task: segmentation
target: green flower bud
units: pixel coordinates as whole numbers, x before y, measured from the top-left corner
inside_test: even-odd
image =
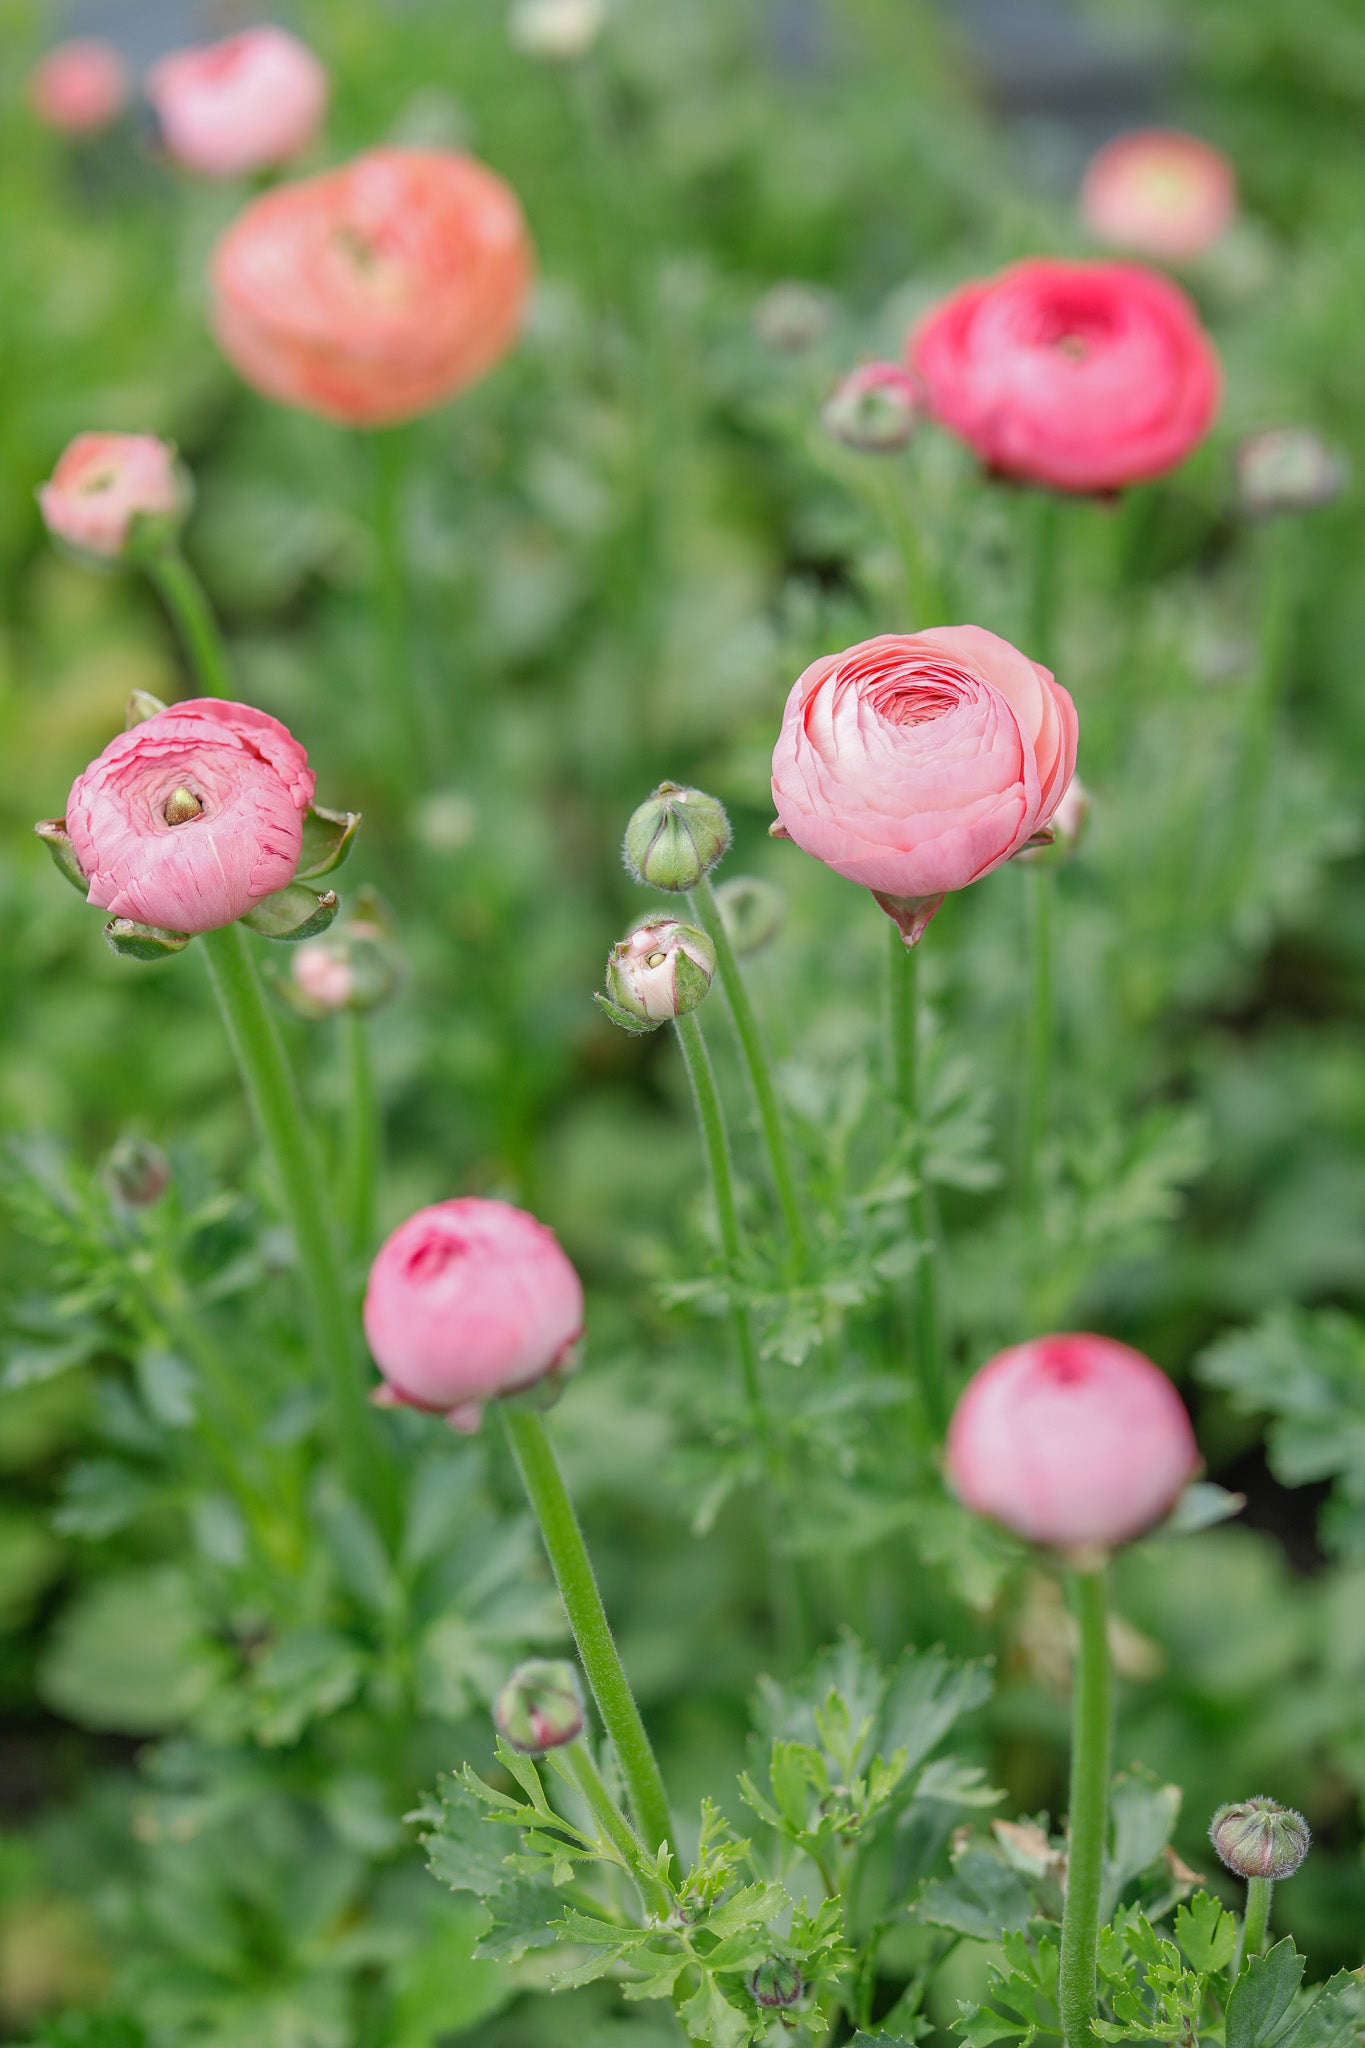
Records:
[[[771,883],[757,877],[734,876],[717,885],[716,894],[726,932],[736,953],[743,958],[760,951],[773,941],[784,922],[787,904],[785,893]]]
[[[128,1207],[141,1208],[153,1206],[169,1187],[172,1172],[170,1162],[162,1151],[148,1140],[125,1134],[113,1147],[105,1163],[107,1181],[116,1198]]]
[[[788,1958],[769,1956],[748,1975],[747,1983],[750,1994],[759,2006],[766,2009],[788,2009],[797,2005],[805,1994],[805,1985],[799,1967]]]
[[[1311,428],[1281,425],[1258,432],[1241,443],[1236,456],[1237,490],[1241,509],[1246,517],[1257,518],[1318,509],[1340,496],[1350,478],[1346,459]]]
[[[1292,1875],[1303,1861],[1311,1842],[1311,1833],[1302,1815],[1267,1797],[1259,1796],[1245,1801],[1226,1804],[1215,1813],[1209,1829],[1210,1839],[1224,1865],[1249,1880],[1255,1878],[1278,1880]]]
[[[404,966],[391,915],[375,891],[366,886],[357,891],[346,914],[324,933],[291,949],[287,970],[277,984],[280,994],[299,1013],[314,1020],[344,1010],[367,1012],[390,1000],[400,984]]]
[[[622,851],[624,864],[634,879],[647,886],[674,893],[689,892],[722,857],[730,844],[731,832],[726,812],[718,800],[699,790],[663,782],[633,814],[626,829]]]
[[[606,994],[593,998],[613,1022],[626,1030],[640,1035],[696,1008],[708,993],[716,968],[716,956],[711,940],[703,931],[665,915],[645,921],[612,948],[606,971]]]
[[[514,1749],[531,1755],[569,1744],[581,1734],[584,1723],[584,1704],[578,1672],[570,1662],[559,1660],[530,1659],[515,1668],[494,1701],[493,1716],[498,1732]]]
[[[754,315],[755,330],[760,341],[770,348],[785,353],[801,353],[813,347],[825,337],[833,323],[838,304],[829,292],[805,282],[790,279],[773,286],[759,302]]]

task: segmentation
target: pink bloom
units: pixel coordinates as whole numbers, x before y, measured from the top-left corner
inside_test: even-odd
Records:
[[[1031,1541],[1063,1549],[1110,1547],[1131,1540],[1165,1516],[1200,1463],[1189,1417],[1171,1381],[1143,1355],[1120,1343],[1094,1335],[1052,1335],[1003,1351],[975,1374],[957,1405],[947,1434],[948,1481],[965,1505]]]
[[[1081,214],[1086,225],[1099,240],[1174,263],[1195,259],[1217,242],[1231,223],[1236,204],[1236,183],[1231,165],[1219,151],[1195,137],[1167,130],[1137,130],[1118,136],[1098,151],[1086,170],[1081,189]]]
[[[51,478],[38,492],[40,511],[49,532],[72,547],[102,559],[117,560],[126,549],[134,521],[141,518],[176,519],[184,512],[185,490],[177,471],[173,448],[151,436],[87,432],[76,437],[62,454]]]
[[[914,379],[897,363],[874,361],[860,365],[841,379],[822,406],[821,421],[830,436],[864,453],[891,453],[906,446],[918,425],[922,409],[921,396]]]
[[[782,833],[835,872],[870,889],[913,943],[948,892],[965,887],[1016,853],[1053,818],[1074,773],[1078,727],[1072,699],[1049,672],[997,636],[973,625],[906,635],[884,635],[814,662],[789,694],[773,759],[772,790]]]
[[[457,1428],[477,1427],[481,1403],[525,1388],[563,1369],[583,1330],[583,1295],[578,1276],[551,1231],[526,1212],[497,1201],[469,1197],[422,1208],[387,1239],[372,1266],[363,1310],[367,1341],[387,1385],[382,1399],[446,1414]]]
[[[518,201],[503,180],[471,158],[439,150],[381,148],[334,171],[269,192],[250,204],[218,244],[212,260],[213,324],[219,343],[242,377],[267,396],[351,425],[379,425],[426,412],[487,372],[511,346],[520,325],[532,276],[532,252]]]
[[[280,722],[251,706],[217,699],[195,699],[171,706],[116,737],[71,787],[65,827],[88,884],[88,901],[121,917],[176,932],[199,933],[230,924],[291,880],[300,858],[303,816],[312,802],[315,779],[302,748]]]
[[[909,361],[925,386],[930,412],[993,469],[1022,480],[1076,493],[1113,491],[1165,472],[1181,461],[1207,432],[1217,407],[1221,374],[1214,349],[1187,297],[1170,280],[1136,265],[1037,258],[1019,262],[991,279],[965,286],[932,311],[909,338]]]
[[[168,154],[187,169],[211,178],[233,178],[287,162],[305,150],[315,138],[325,113],[329,90],[327,74],[316,56],[295,37],[274,25],[250,29],[209,46],[171,52],[152,68],[145,85]]]
[[[129,99],[130,85],[127,67],[117,50],[101,39],[77,38],[60,44],[47,53],[36,66],[29,80],[29,101],[40,119],[53,129],[72,134],[90,133],[107,127],[122,113]]]

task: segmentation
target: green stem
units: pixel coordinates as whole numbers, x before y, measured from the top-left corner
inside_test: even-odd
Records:
[[[911,1224],[919,1249],[914,1271],[914,1352],[924,1416],[935,1436],[941,1434],[948,1420],[939,1322],[937,1252],[924,1173],[923,1126],[920,1095],[920,989],[919,944],[907,947],[895,922],[889,920],[889,1064],[893,1096],[899,1112],[912,1188],[910,1199]]]
[[[1075,1616],[1079,1633],[1079,1651],[1074,1685],[1067,1872],[1062,1927],[1058,1996],[1066,2048],[1092,2048],[1091,2026],[1096,2014],[1096,1962],[1106,1840],[1112,1716],[1112,1682],[1107,1633],[1106,1565],[1072,1574]]]
[[[640,1841],[609,1792],[585,1741],[581,1737],[552,1755],[561,1757],[567,1773],[579,1790],[603,1836],[617,1851],[640,1892],[646,1910],[661,1916],[669,1911],[671,1903],[667,1890],[643,1852]]]
[[[358,1500],[373,1499],[388,1474],[377,1458],[378,1435],[364,1394],[359,1364],[356,1323],[343,1282],[336,1241],[323,1196],[323,1179],[292,1072],[273,1016],[267,1004],[244,931],[236,924],[203,934],[200,942],[261,1139],[271,1163],[295,1244],[312,1349],[319,1375],[330,1387],[336,1438],[348,1486]]]
[[[647,1851],[652,1855],[663,1842],[675,1848],[664,1783],[607,1620],[580,1526],[543,1421],[537,1413],[503,1403],[499,1411],[540,1530],[582,1664],[607,1733],[614,1746],[635,1819]]]
[[[905,464],[892,459],[873,456],[862,460],[878,466],[884,480],[881,486],[884,514],[900,557],[905,599],[909,617],[908,631],[921,632],[937,624],[942,602],[927,562],[921,532],[906,503],[907,475]]]
[[[805,1221],[783,1117],[776,1090],[770,1058],[709,876],[703,876],[689,898],[694,915],[710,936],[756,1104],[766,1148],[772,1181],[782,1213],[798,1278],[808,1266],[809,1246]]]
[[[153,553],[147,561],[147,571],[176,625],[197,676],[203,695],[232,699],[235,693],[218,630],[207,598],[201,584],[178,547],[171,543]]]
[[[358,1260],[371,1250],[374,1238],[376,1189],[378,1184],[382,1123],[374,1082],[367,1017],[353,1010],[345,1013],[341,1021],[345,1039],[347,1074],[345,1144],[343,1163],[341,1212],[344,1222],[346,1248]]]
[[[1024,649],[1029,658],[1051,669],[1055,666],[1054,642],[1059,598],[1062,501],[1059,493],[1046,489],[1039,494],[1034,510],[1034,556],[1027,617],[1027,634]]]
[[[1273,1880],[1262,1877],[1253,1877],[1248,1880],[1246,1905],[1233,1972],[1234,1977],[1239,1974],[1244,1964],[1258,1957],[1264,1950],[1268,1934],[1273,1885]]]
[[[398,777],[417,792],[432,781],[431,747],[417,671],[402,526],[402,498],[409,444],[406,428],[381,429],[373,434],[373,525],[377,556],[376,598],[384,675],[381,686],[384,697],[397,707]]]
[[[1236,827],[1228,849],[1235,872],[1241,873],[1248,846],[1264,829],[1262,811],[1274,756],[1279,706],[1287,665],[1297,594],[1298,536],[1293,520],[1277,520],[1266,529],[1258,556],[1261,595],[1258,634],[1257,667],[1247,707],[1239,779],[1233,806]]]
[[[1027,1026],[1025,1093],[1020,1166],[1020,1180],[1026,1212],[1036,1227],[1042,1200],[1041,1154],[1048,1134],[1053,1039],[1055,1034],[1052,931],[1053,872],[1045,860],[1028,863],[1025,869],[1030,963],[1030,993]]]

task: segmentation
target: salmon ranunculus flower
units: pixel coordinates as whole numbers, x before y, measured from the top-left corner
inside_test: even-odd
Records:
[[[503,179],[469,157],[440,150],[381,148],[321,176],[279,188],[253,201],[219,242],[212,261],[213,326],[221,347],[246,381],[271,398],[353,425],[383,425],[428,411],[489,370],[510,347],[520,326],[532,276],[532,252],[519,203]]]
[[[1107,493],[1162,474],[1179,463],[1206,434],[1216,411],[1221,379],[1216,353],[1188,298],[1168,279],[1137,265],[1038,258],[1017,263],[994,278],[965,286],[928,314],[907,344],[910,366],[923,382],[930,412],[996,472],[1065,492]]]
[[[1074,774],[1078,727],[1072,699],[1048,671],[984,628],[958,625],[910,635],[884,635],[812,663],[791,689],[773,758],[772,791],[782,833],[843,877],[869,888],[912,944],[937,910],[945,893],[963,888],[1015,854],[1048,825]]]
[[[329,88],[326,71],[314,54],[294,36],[276,26],[255,27],[205,47],[174,51],[157,62],[147,77],[146,88],[167,153],[184,167],[207,177],[225,179],[284,164],[303,152],[316,137],[326,110]]]
[[[1193,260],[1212,247],[1228,229],[1236,208],[1236,180],[1230,163],[1219,151],[1196,137],[1169,130],[1139,130],[1119,135],[1099,150],[1085,171],[1080,200],[1082,219],[1099,240],[1174,263]]]
[[[521,1391],[564,1370],[583,1331],[583,1295],[578,1276],[551,1230],[526,1212],[499,1201],[466,1197],[423,1208],[387,1239],[371,1267],[363,1311],[366,1339],[386,1383],[381,1399],[445,1414],[456,1428],[477,1428],[483,1402]]]
[[[177,468],[174,448],[153,436],[87,432],[76,437],[63,452],[49,481],[38,490],[38,503],[45,525],[53,536],[85,554],[109,561],[123,556],[139,520],[177,521],[186,509],[187,484]]]
[[[28,90],[30,103],[41,120],[50,127],[69,134],[91,133],[107,127],[123,112],[131,95],[128,68],[116,48],[98,38],[75,38],[56,46],[41,59],[30,76]]]
[[[312,802],[315,781],[303,748],[278,720],[248,705],[217,699],[196,699],[170,706],[116,737],[72,785],[64,821],[72,849],[87,881],[89,902],[122,917],[174,932],[196,934],[231,924],[292,879],[300,858],[304,815]]]

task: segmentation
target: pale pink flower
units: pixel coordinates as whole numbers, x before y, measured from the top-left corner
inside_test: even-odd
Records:
[[[76,38],[57,45],[40,60],[29,77],[29,102],[41,120],[51,128],[70,134],[92,133],[108,126],[124,111],[130,96],[130,78],[125,62],[114,47],[98,38]]]
[[[1229,228],[1236,208],[1236,180],[1231,164],[1218,150],[1196,137],[1169,130],[1136,130],[1118,136],[1099,150],[1085,170],[1080,199],[1082,219],[1098,240],[1173,263],[1194,260],[1213,246]]]
[[[1050,672],[986,629],[960,625],[909,635],[884,635],[814,662],[791,688],[773,758],[772,791],[781,833],[846,878],[870,889],[912,944],[949,892],[963,888],[1018,852],[1053,817],[1074,774],[1078,726],[1072,699]]]
[[[849,447],[865,453],[893,453],[906,446],[914,434],[922,413],[922,397],[916,382],[900,364],[874,360],[860,365],[841,378],[822,405],[821,420],[826,432]]]
[[[477,1427],[482,1402],[517,1392],[564,1370],[583,1330],[583,1295],[578,1276],[551,1231],[526,1212],[498,1201],[466,1197],[419,1210],[388,1238],[371,1267],[363,1314],[367,1342],[387,1385],[380,1399],[444,1413],[456,1428]]]
[[[283,29],[268,25],[249,29],[206,47],[178,50],[163,57],[152,69],[145,84],[167,153],[185,168],[210,178],[229,179],[286,163],[303,152],[316,137],[326,110],[330,87],[324,66],[304,44]]]
[[[116,737],[74,783],[67,804],[66,831],[87,881],[89,902],[122,918],[192,935],[230,924],[291,880],[300,858],[303,818],[313,799],[315,779],[304,750],[280,722],[251,706],[218,699],[196,699],[170,706]]]
[[[1033,1542],[1064,1550],[1107,1548],[1129,1541],[1164,1517],[1197,1470],[1199,1457],[1188,1414],[1170,1379],[1151,1361],[1126,1345],[1092,1334],[1045,1336],[1003,1351],[975,1374],[958,1403],[948,1431],[946,1458],[948,1481],[965,1505]]]
[[[39,508],[49,532],[70,546],[100,559],[116,560],[125,552],[135,520],[147,519],[177,520],[184,510],[186,489],[170,445],[151,436],[110,433],[85,433],[77,436],[63,452],[49,481],[38,492]]]

